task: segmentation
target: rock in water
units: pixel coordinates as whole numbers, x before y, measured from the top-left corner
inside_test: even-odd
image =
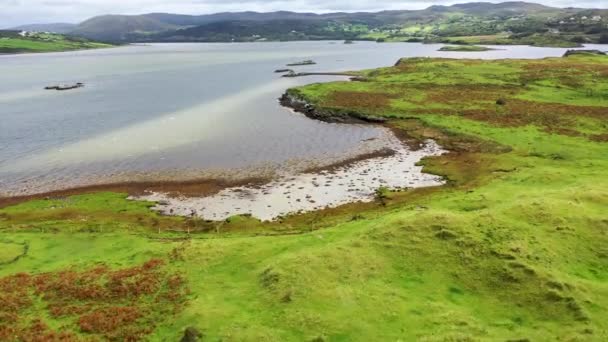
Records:
[[[313,65],[317,63],[312,60],[304,60],[304,61],[293,63],[287,64],[287,66],[298,66],[309,65]]]
[[[45,87],[44,89],[47,90],[56,90],[61,91],[74,89],[84,87],[84,84],[80,82],[73,84],[62,84],[50,86]]]

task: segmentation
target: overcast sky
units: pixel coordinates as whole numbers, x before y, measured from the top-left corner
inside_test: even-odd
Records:
[[[0,0],[0,27],[9,27],[22,24],[33,23],[66,22],[76,23],[96,15],[107,14],[138,14],[154,12],[164,12],[190,14],[202,14],[229,11],[270,11],[281,10],[315,12],[352,11],[374,11],[390,9],[420,9],[436,4],[442,4],[446,5],[471,1],[433,0],[429,1],[415,0]],[[604,8],[608,7],[608,0],[537,0],[536,2],[558,7],[596,7]]]

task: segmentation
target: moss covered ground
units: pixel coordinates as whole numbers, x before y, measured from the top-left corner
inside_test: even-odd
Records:
[[[242,216],[215,223],[160,216],[149,210],[151,203],[127,201],[126,194],[96,193],[27,202],[0,209],[0,282],[3,305],[0,309],[1,336],[66,336],[73,339],[131,338],[158,341],[177,341],[187,327],[195,327],[207,340],[238,341],[605,341],[608,337],[608,110],[608,56],[578,55],[565,58],[489,61],[415,58],[402,60],[397,66],[362,72],[362,81],[316,84],[289,90],[319,107],[385,117],[388,125],[409,139],[435,139],[453,152],[423,161],[426,171],[447,177],[446,187],[386,193],[381,203],[358,204],[287,218],[280,222],[262,223]]]

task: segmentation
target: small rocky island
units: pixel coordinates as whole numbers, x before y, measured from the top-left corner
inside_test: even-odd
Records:
[[[580,49],[578,50],[567,50],[563,57],[568,57],[574,55],[583,55],[587,54],[598,55],[607,55],[607,53],[599,50]]]
[[[495,49],[482,46],[472,45],[455,45],[453,46],[446,46],[442,47],[437,51],[450,52],[477,52],[490,51],[495,50]]]
[[[48,86],[43,89],[47,90],[53,90],[62,91],[75,89],[84,87],[84,83],[78,82],[79,83],[71,84],[63,84]]]
[[[313,65],[317,64],[315,61],[311,60],[304,60],[304,61],[287,64],[287,66],[300,66],[309,65]]]

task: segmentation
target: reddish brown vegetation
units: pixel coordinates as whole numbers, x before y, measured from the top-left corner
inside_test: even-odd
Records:
[[[575,117],[580,116],[584,116],[601,119],[608,118],[608,112],[605,107],[582,106],[578,106],[555,103],[543,103],[523,100],[509,99],[504,107],[500,111],[495,108],[482,110],[465,110],[461,114],[473,119],[495,123],[507,126],[511,126],[536,125],[550,132],[569,135],[581,135],[578,131],[571,129],[575,123]]]
[[[81,331],[89,333],[101,334],[107,338],[113,340],[135,341],[139,340],[151,331],[151,327],[139,327],[136,322],[144,315],[138,307],[109,307],[96,310],[90,313],[80,316],[78,323]]]
[[[359,109],[374,110],[380,110],[388,108],[391,100],[393,96],[383,93],[356,92],[346,91],[339,92],[334,92],[331,96],[327,104],[332,107],[343,107]]]
[[[547,67],[546,63],[540,62],[531,62],[523,65],[524,70],[520,76],[521,83],[525,84],[547,79],[556,79],[562,84],[569,87],[577,87],[583,84],[580,77],[590,76],[588,77],[608,77],[608,66],[604,64],[600,64],[580,63],[575,60],[563,59],[558,61],[554,61],[551,65],[551,67]]]
[[[382,76],[399,75],[405,73],[414,73],[422,75],[422,79],[430,82],[386,82],[384,90],[366,94],[358,92],[335,92],[327,105],[338,105],[344,107],[383,111],[395,110],[405,114],[433,114],[456,115],[503,126],[516,126],[535,125],[548,132],[573,136],[586,136],[587,134],[578,130],[579,122],[578,117],[585,117],[603,121],[608,119],[608,112],[605,106],[589,106],[542,102],[517,99],[518,95],[527,90],[526,85],[553,86],[559,88],[566,87],[591,96],[601,96],[593,85],[595,80],[608,77],[608,65],[602,61],[581,63],[576,59],[552,59],[549,64],[546,60],[518,62],[518,66],[508,78],[510,84],[467,84],[465,76],[460,84],[446,85],[437,84],[428,80],[444,73],[453,73],[458,80],[457,70],[463,66],[473,66],[487,62],[476,60],[450,60],[414,58],[399,61],[395,67],[371,73],[370,76],[377,77],[382,81]],[[411,105],[411,110],[406,106],[390,108],[392,99],[399,99]],[[602,133],[588,137],[596,141],[605,141],[606,137]],[[506,62],[510,67],[513,62]]]
[[[594,141],[603,142],[608,142],[608,133],[603,134],[594,135],[590,138]]]
[[[84,341],[84,339],[78,337],[74,334],[66,331],[60,332],[56,332],[49,328],[45,323],[38,319],[34,319],[31,324],[24,327],[11,326],[0,330],[0,339],[3,341],[17,341],[40,342],[69,342]]]
[[[23,273],[5,277],[0,279],[0,328],[0,340],[49,341],[73,341],[80,340],[73,332],[78,331],[89,334],[91,338],[102,337],[106,339],[124,341],[135,341],[141,339],[152,331],[157,323],[166,315],[173,314],[181,309],[187,291],[185,282],[179,274],[167,273],[163,260],[153,259],[140,266],[116,270],[102,265],[84,271],[66,270],[58,272],[33,275]],[[40,318],[27,316],[28,311],[37,311],[39,317],[43,316],[35,298],[41,298],[50,317],[70,319],[73,323],[59,331],[52,331]]]
[[[424,109],[414,109],[411,113],[420,114],[460,115],[475,120],[506,126],[515,126],[536,125],[549,132],[573,136],[583,135],[571,127],[576,127],[576,117],[588,117],[603,120],[608,119],[608,112],[605,107],[595,106],[582,106],[554,103],[528,101],[514,98],[518,91],[515,87],[507,86],[476,85],[457,85],[451,86],[417,87],[415,91],[425,91],[425,102],[443,104],[449,106],[449,108],[438,109],[434,108]],[[409,101],[424,107],[424,102]],[[501,102],[501,106],[496,105],[498,98]],[[601,136],[592,138],[595,140],[601,140]]]
[[[497,99],[516,94],[518,90],[516,87],[506,86],[482,85],[459,85],[439,86],[435,85],[433,86],[425,87],[424,91],[426,92],[426,103],[457,104],[461,104],[467,106],[481,102],[489,102],[493,104],[495,103]]]

